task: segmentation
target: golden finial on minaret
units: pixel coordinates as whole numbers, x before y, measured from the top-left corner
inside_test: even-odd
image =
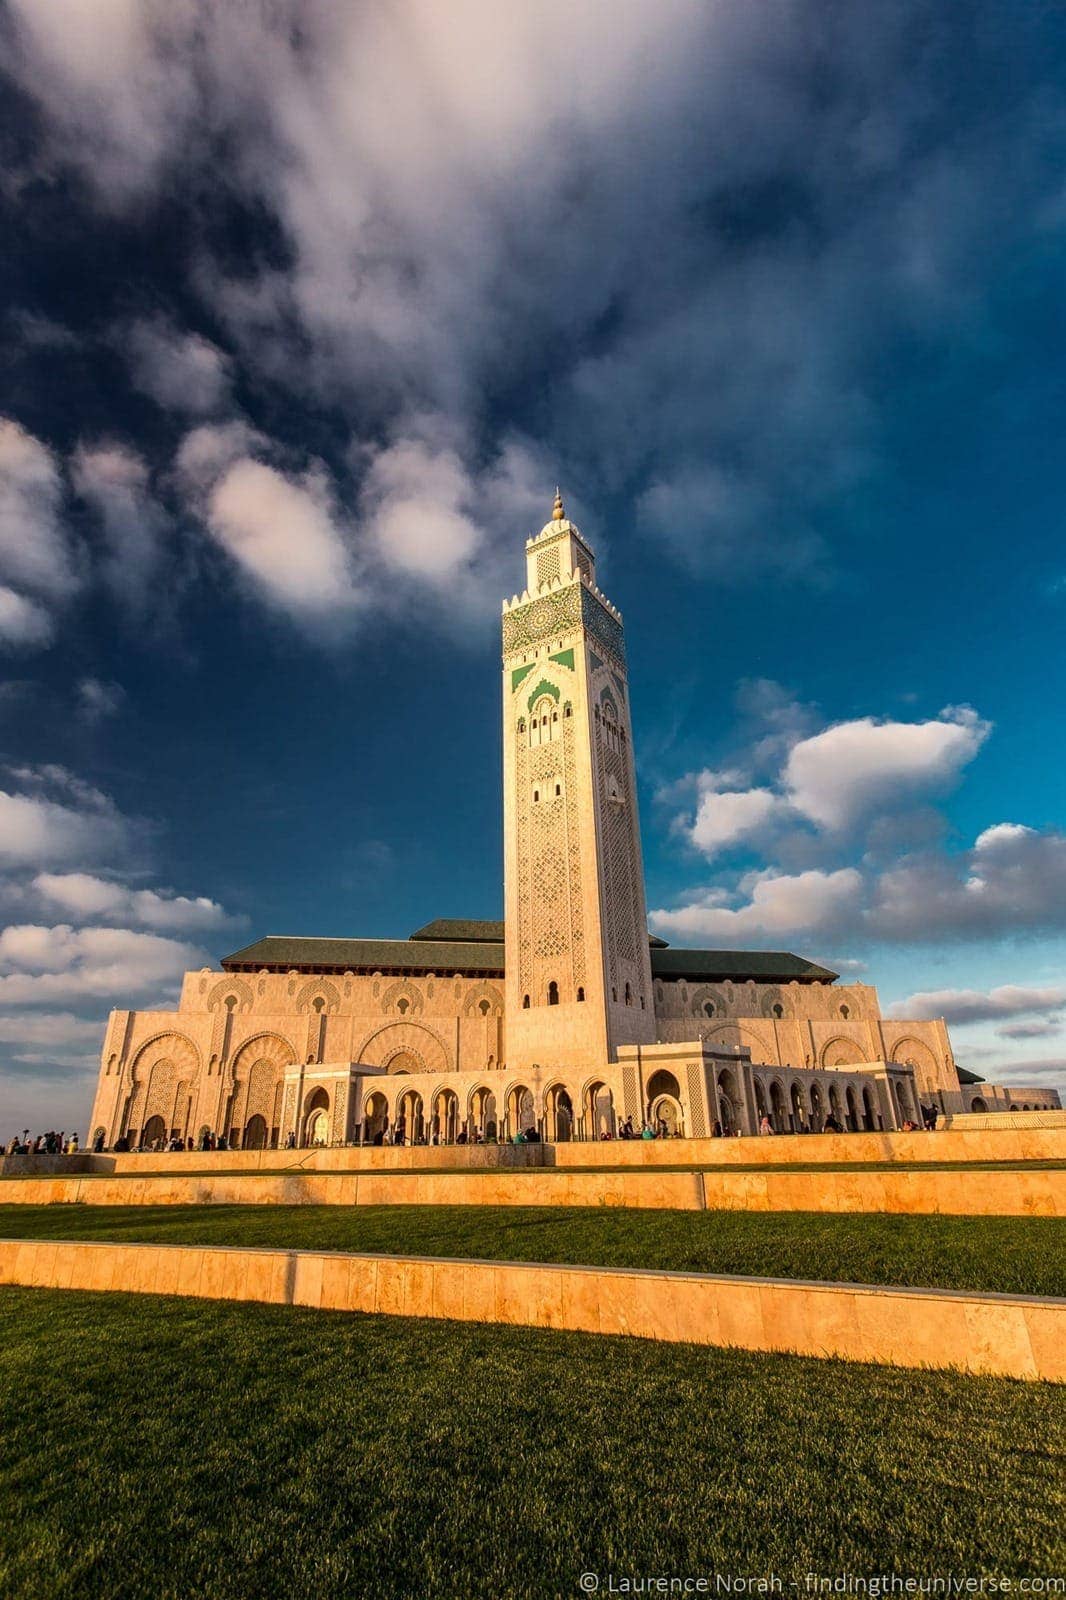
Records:
[[[553,510],[553,520],[558,521],[563,521],[565,516],[560,487],[557,485]]]

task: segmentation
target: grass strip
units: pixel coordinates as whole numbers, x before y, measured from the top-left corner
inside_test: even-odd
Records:
[[[605,1208],[421,1206],[170,1206],[98,1207],[64,1204],[47,1206],[0,1206],[0,1237],[108,1240],[274,1247],[596,1265],[1066,1296],[1066,1219],[711,1211],[691,1212]]]
[[[1063,1539],[1057,1490],[1066,1471],[1066,1394],[1052,1386],[547,1332],[160,1298],[0,1289],[0,1408],[7,1419],[0,1456],[0,1589],[7,1600],[103,1595],[112,1600],[352,1599],[502,1600],[506,1597],[577,1596],[582,1572],[620,1580],[664,1576],[752,1578],[775,1574],[805,1595],[807,1574],[1029,1576],[1062,1571]]]

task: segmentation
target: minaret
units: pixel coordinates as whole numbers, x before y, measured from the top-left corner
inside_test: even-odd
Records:
[[[655,1042],[655,1026],[622,617],[595,585],[595,555],[565,513],[558,489],[551,519],[526,545],[527,589],[503,606],[503,716],[506,972],[506,1063],[508,1068],[584,1066],[594,1069],[615,1058],[619,1044]]]

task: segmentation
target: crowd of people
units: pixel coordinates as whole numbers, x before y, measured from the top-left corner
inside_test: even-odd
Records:
[[[57,1132],[53,1130],[36,1135],[31,1141],[30,1130],[25,1129],[21,1135],[15,1134],[5,1147],[5,1155],[41,1155],[76,1154],[80,1151],[79,1137],[76,1131],[69,1135],[64,1131]]]
[[[74,1155],[81,1150],[78,1134],[51,1130],[31,1138],[29,1129],[13,1136],[5,1148],[5,1155]],[[114,1144],[114,1153],[126,1153],[132,1149],[177,1152],[214,1152],[240,1146],[204,1128],[197,1141],[174,1134],[167,1140],[157,1139],[150,1144],[133,1144],[123,1135]],[[645,1120],[638,1131],[631,1116],[619,1122],[614,1132],[603,1130],[600,1140],[651,1140],[682,1137],[680,1128],[671,1128],[664,1119]],[[400,1116],[390,1129],[386,1123],[365,1141],[376,1145],[435,1144],[441,1142],[436,1134],[421,1129],[409,1136],[405,1117]],[[940,1109],[932,1103],[921,1106],[922,1128],[911,1118],[902,1123],[902,1132],[936,1131]],[[463,1126],[453,1141],[459,1145],[498,1142],[494,1125],[487,1130]],[[841,1133],[851,1131],[830,1111],[818,1130],[810,1126],[788,1131]],[[542,1135],[534,1125],[515,1133],[512,1144],[542,1143]],[[740,1127],[723,1128],[722,1122],[714,1121],[712,1137],[742,1137]],[[764,1113],[759,1119],[758,1134],[766,1137],[777,1133],[770,1116]],[[99,1130],[91,1146],[94,1154],[104,1150],[104,1134]],[[285,1149],[296,1148],[296,1135],[290,1130],[284,1142]]]

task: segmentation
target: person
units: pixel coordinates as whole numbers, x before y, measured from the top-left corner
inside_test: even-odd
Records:
[[[650,1122],[645,1121],[642,1128],[641,1137],[644,1140],[651,1140],[655,1138],[655,1132]]]
[[[715,1120],[713,1126],[712,1133],[712,1137],[717,1138],[721,1138],[723,1134],[722,1126],[720,1120]]]
[[[290,1129],[286,1137],[285,1149],[295,1149],[296,1141],[295,1131]]]
[[[911,1118],[906,1118],[903,1123],[901,1131],[908,1133],[918,1131],[917,1125]]]
[[[936,1131],[939,1115],[939,1108],[935,1101],[930,1104],[929,1111],[930,1115],[929,1122],[929,1131]]]
[[[775,1130],[768,1114],[764,1113],[761,1118],[759,1124],[759,1135],[773,1135]]]
[[[102,1153],[104,1146],[104,1130],[99,1128],[94,1137],[92,1147],[93,1153]]]
[[[77,1154],[79,1150],[79,1139],[76,1130],[72,1134],[67,1147],[67,1154]]]
[[[823,1131],[837,1133],[843,1132],[842,1125],[831,1111],[826,1117],[823,1124]]]
[[[129,1139],[124,1133],[116,1141],[114,1148],[116,1153],[128,1153],[130,1148]]]

